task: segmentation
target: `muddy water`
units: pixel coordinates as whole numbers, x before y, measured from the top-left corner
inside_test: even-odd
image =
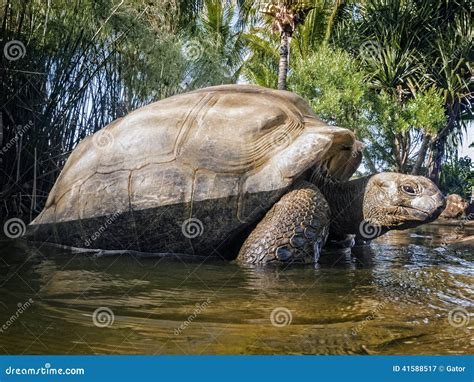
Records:
[[[378,239],[369,247],[356,248],[350,253],[327,253],[316,267],[263,268],[243,268],[231,263],[211,262],[186,262],[128,256],[96,257],[73,255],[66,251],[14,242],[0,242],[0,325],[0,354],[473,354],[474,307],[473,298],[474,253],[472,241],[445,246],[445,240],[474,234],[474,226],[460,227],[433,224],[408,231],[390,233]]]

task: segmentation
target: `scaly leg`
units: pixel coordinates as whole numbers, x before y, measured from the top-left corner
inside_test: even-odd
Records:
[[[317,263],[321,249],[326,241],[329,229],[330,213],[328,203],[316,186],[309,182],[301,182],[281,198],[270,210],[251,233],[241,248],[237,260],[242,263],[253,264],[278,263]]]

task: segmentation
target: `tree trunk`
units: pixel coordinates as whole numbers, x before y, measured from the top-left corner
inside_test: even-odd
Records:
[[[401,151],[400,160],[400,171],[401,173],[405,173],[409,157],[409,150],[411,141],[410,138],[409,133],[400,133],[399,137],[400,141],[400,147]]]
[[[447,141],[447,137],[452,133],[456,125],[457,120],[459,112],[459,103],[460,102],[456,101],[452,104],[447,104],[448,118],[447,125],[439,132],[432,143],[431,150],[431,158],[428,176],[435,184],[439,185],[439,180],[442,164],[444,158],[445,146]]]
[[[416,161],[412,170],[412,175],[420,175],[420,171],[423,164],[425,160],[431,138],[429,134],[424,134],[421,146],[419,151],[417,157]]]
[[[441,134],[433,141],[431,149],[431,156],[429,172],[428,177],[437,185],[439,185],[439,178],[441,170],[442,163],[444,156],[444,150],[446,142],[446,138],[447,138],[445,134]]]
[[[288,64],[289,42],[289,36],[287,32],[283,30],[281,33],[280,48],[279,74],[278,75],[278,90],[286,90],[286,84],[288,69]]]
[[[401,173],[403,172],[403,168],[401,150],[400,134],[396,133],[393,137],[392,142],[391,152],[393,157],[395,161],[395,171]]]

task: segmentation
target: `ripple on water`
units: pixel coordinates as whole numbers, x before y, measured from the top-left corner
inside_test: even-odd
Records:
[[[378,239],[369,247],[353,248],[352,253],[327,254],[317,267],[261,268],[243,268],[231,263],[182,262],[121,256],[97,258],[46,248],[37,248],[21,243],[3,245],[0,249],[3,261],[0,265],[0,321],[5,322],[18,308],[18,304],[31,298],[35,301],[2,335],[0,352],[35,354],[329,354],[467,354],[471,351],[473,276],[474,271],[471,245],[451,247],[442,244],[442,239],[450,232],[444,227],[428,225],[408,232],[392,232]],[[109,326],[99,328],[94,320],[96,309],[107,308],[114,314]],[[467,324],[455,327],[449,319],[450,312],[459,307],[467,312]]]

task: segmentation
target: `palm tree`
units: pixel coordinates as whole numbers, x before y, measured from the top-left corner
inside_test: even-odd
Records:
[[[385,157],[391,167],[398,172],[406,172],[412,154],[413,139],[421,134],[414,135],[411,126],[405,124],[402,118],[403,111],[410,100],[414,98],[422,86],[417,80],[423,77],[422,58],[418,50],[419,38],[419,31],[427,17],[428,10],[427,3],[418,5],[410,1],[396,0],[369,0],[358,6],[359,17],[355,19],[355,28],[354,49],[367,75],[367,80],[372,90],[377,119],[374,130],[383,129],[380,139],[384,140],[384,144],[379,146],[377,141],[374,146],[381,156]],[[373,141],[377,140],[378,131],[374,131],[374,137]],[[390,155],[386,157],[386,150]]]
[[[195,88],[224,83],[235,83],[239,76],[246,52],[246,46],[242,36],[242,32],[237,29],[234,17],[236,10],[231,2],[223,2],[219,0],[202,0],[203,7],[184,37],[184,45],[194,50],[194,59],[189,62],[188,71],[188,77],[191,87]],[[209,72],[214,74],[209,76]]]
[[[438,16],[436,20],[438,27],[435,37],[428,46],[428,66],[432,78],[437,87],[443,91],[447,121],[444,127],[438,131],[431,142],[428,175],[434,182],[439,183],[440,172],[450,138],[454,142],[459,141],[463,131],[466,127],[465,121],[472,118],[471,100],[472,96],[472,72],[469,61],[469,55],[472,54],[474,31],[468,7],[460,7],[454,4],[451,9],[445,8],[441,2],[437,10]]]
[[[397,171],[405,172],[411,169],[412,173],[420,173],[428,156],[428,174],[436,183],[439,179],[439,173],[447,145],[457,142],[461,129],[463,106],[469,96],[469,82],[471,72],[467,59],[469,50],[472,46],[472,25],[468,23],[469,13],[467,3],[463,5],[463,0],[425,0],[421,1],[409,0],[367,0],[358,4],[352,23],[347,29],[352,35],[352,51],[358,55],[367,73],[367,80],[375,92],[388,94],[400,110],[389,118],[393,126],[384,130],[383,135],[390,150],[390,160]],[[431,89],[435,95],[443,94],[446,122],[444,126],[433,131],[432,126],[407,125],[404,129],[397,129],[395,122],[408,103]],[[347,41],[342,41],[341,45],[347,47]],[[344,38],[350,37],[346,32]]]
[[[236,27],[245,33],[245,39],[250,51],[250,58],[247,62],[245,76],[253,82],[264,85],[274,87],[273,83],[276,82],[277,89],[286,89],[286,85],[289,67],[290,49],[292,38],[296,33],[298,42],[295,46],[301,54],[319,43],[329,41],[342,9],[347,5],[345,0],[322,1],[318,0],[236,0]],[[199,13],[206,8],[206,0],[185,0],[180,4],[181,19],[187,20],[200,18]],[[276,49],[278,53],[278,63],[276,67],[273,63],[276,56],[269,49]],[[268,30],[278,36],[279,40],[275,47],[275,39],[267,34]],[[229,6],[230,0],[220,2],[226,6]],[[277,81],[274,80],[273,69],[277,75]],[[303,28],[303,24],[308,25]]]
[[[265,26],[260,28],[253,28],[250,33],[245,33],[243,36],[250,53],[243,66],[243,75],[244,79],[251,83],[270,88],[278,88],[279,53],[277,49],[279,45],[279,38],[274,34],[269,32]]]
[[[261,11],[265,15],[271,18],[272,22],[272,31],[278,33],[280,37],[279,56],[280,54],[278,74],[278,89],[282,90],[286,90],[286,82],[288,73],[290,41],[298,25],[303,24],[308,13],[315,7],[307,1],[289,0],[274,0],[265,3]]]
[[[249,30],[244,36],[251,53],[245,64],[245,77],[251,82],[268,87],[286,88],[286,83],[289,67],[290,49],[295,60],[301,58],[309,54],[321,44],[329,42],[343,14],[343,10],[347,5],[344,0],[326,1],[315,0],[309,1],[263,1],[242,0],[241,16],[243,20],[251,20]],[[264,14],[263,20],[257,17]],[[255,15],[255,20],[248,15]],[[263,12],[257,12],[260,8]]]

